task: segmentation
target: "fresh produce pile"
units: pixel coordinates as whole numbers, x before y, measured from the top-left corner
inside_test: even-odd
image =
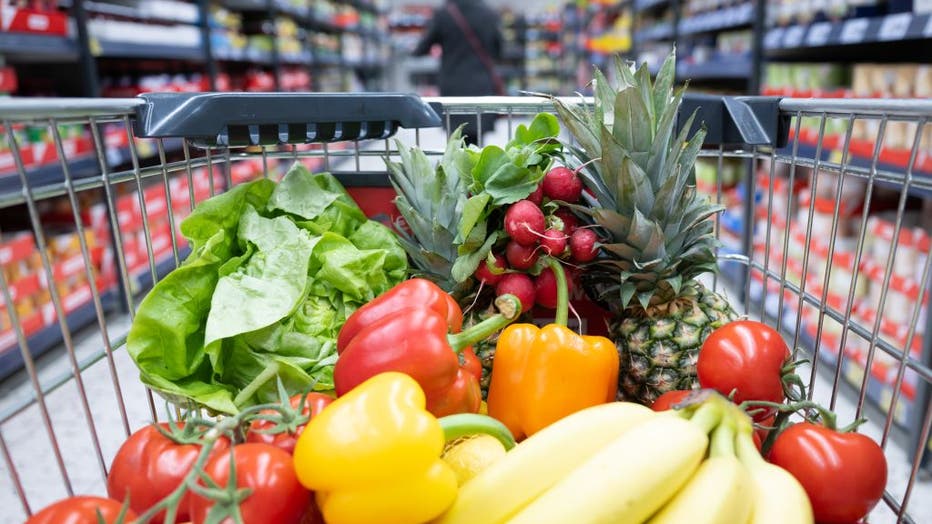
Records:
[[[683,89],[673,89],[674,56],[670,56],[653,82],[646,69],[617,63],[614,85],[596,69],[593,106],[554,104],[576,145],[561,143],[559,121],[541,113],[505,146],[467,147],[455,131],[438,163],[399,142],[400,162],[387,161],[402,220],[393,231],[368,220],[333,177],[294,167],[279,184],[258,180],[202,203],[181,227],[195,249],[186,262],[151,291],[136,316],[127,344],[145,382],[185,409],[182,420],[139,428],[120,448],[110,468],[107,498],[71,497],[42,510],[28,522],[126,522],[395,524],[576,523],[851,523],[866,517],[883,496],[888,468],[882,447],[856,430],[862,419],[839,429],[835,414],[809,400],[789,348],[776,330],[753,320],[739,320],[727,301],[697,280],[717,268],[712,219],[720,210],[694,188],[694,165],[705,132],[689,135],[693,115],[675,132]],[[608,337],[576,332],[568,327],[574,286],[607,311]],[[542,307],[553,320],[533,322]]]

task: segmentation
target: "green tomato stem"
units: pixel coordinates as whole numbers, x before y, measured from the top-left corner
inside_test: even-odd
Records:
[[[238,406],[244,403],[257,392],[259,388],[277,376],[280,370],[277,362],[272,361],[269,365],[237,394],[233,400],[234,405]]]
[[[445,441],[449,443],[461,437],[478,434],[484,434],[496,438],[504,447],[506,451],[512,449],[516,444],[513,436],[506,426],[496,419],[485,415],[468,413],[443,416],[439,421],[444,431]]]

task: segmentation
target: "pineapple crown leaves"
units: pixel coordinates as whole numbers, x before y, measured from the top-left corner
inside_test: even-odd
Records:
[[[397,194],[395,203],[408,228],[396,223],[400,243],[411,259],[419,275],[433,280],[449,291],[454,285],[451,276],[451,269],[457,255],[454,240],[466,200],[466,178],[461,175],[461,169],[468,169],[469,160],[462,157],[465,153],[461,129],[457,129],[450,137],[443,155],[435,167],[425,153],[417,147],[407,147],[395,140],[401,162],[385,159],[389,174],[389,178]]]
[[[675,130],[685,88],[674,89],[675,51],[666,58],[653,83],[645,63],[637,71],[628,63],[616,58],[614,72],[616,88],[597,67],[594,71],[593,105],[571,105],[554,98],[556,110],[579,145],[568,145],[567,149],[584,167],[579,174],[592,195],[587,197],[588,213],[609,238],[602,243],[603,256],[590,263],[588,279],[600,300],[619,298],[623,309],[635,298],[642,307],[669,302],[691,287],[691,282],[699,275],[716,269],[714,250],[716,243],[711,217],[724,208],[710,203],[708,197],[697,192],[694,185],[694,165],[705,138],[705,129],[701,128],[689,137],[695,118],[695,112],[685,120],[678,134]]]

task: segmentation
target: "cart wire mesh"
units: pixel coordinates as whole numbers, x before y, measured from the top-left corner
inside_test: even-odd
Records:
[[[108,467],[120,444],[135,429],[166,416],[162,401],[139,382],[135,367],[124,350],[127,330],[142,296],[190,253],[178,225],[201,201],[254,177],[279,178],[291,162],[305,162],[312,170],[333,172],[348,188],[379,188],[367,197],[390,201],[384,159],[397,156],[392,139],[205,149],[181,138],[137,139],[132,133],[140,99],[86,100],[39,100],[0,101],[0,219],[7,229],[0,232],[0,304],[0,367],[8,377],[0,386],[0,482],[4,522],[17,522],[57,499],[74,494],[104,494]],[[932,100],[781,100],[778,109],[790,121],[789,146],[709,146],[701,152],[696,184],[727,209],[716,221],[721,270],[710,283],[742,306],[745,314],[779,328],[797,357],[810,361],[800,370],[810,396],[839,412],[839,423],[866,417],[871,421],[860,429],[881,443],[887,455],[891,475],[883,501],[871,516],[876,521],[922,521],[932,510],[909,504],[926,484],[921,479],[932,420],[928,339],[932,338],[926,307],[932,248],[924,229],[932,187]],[[448,125],[457,115],[475,117],[483,143],[509,140],[517,125],[554,106],[544,98],[427,98]],[[395,137],[432,155],[442,155],[446,136],[436,129],[403,129]],[[58,357],[54,366],[40,356],[47,351]],[[498,119],[489,130],[488,114]]]

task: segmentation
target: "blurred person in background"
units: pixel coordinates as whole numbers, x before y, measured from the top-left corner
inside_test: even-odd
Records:
[[[495,61],[501,58],[503,40],[499,25],[499,14],[480,0],[446,0],[445,4],[436,10],[424,35],[412,53],[416,56],[427,55],[434,45],[440,45],[442,52],[439,79],[439,91],[441,96],[484,96],[505,94],[503,80],[495,68]],[[455,115],[450,117],[450,132],[465,123],[464,136],[468,144],[478,144],[479,126],[475,116]],[[482,115],[481,130],[484,135],[493,128],[496,115]]]

